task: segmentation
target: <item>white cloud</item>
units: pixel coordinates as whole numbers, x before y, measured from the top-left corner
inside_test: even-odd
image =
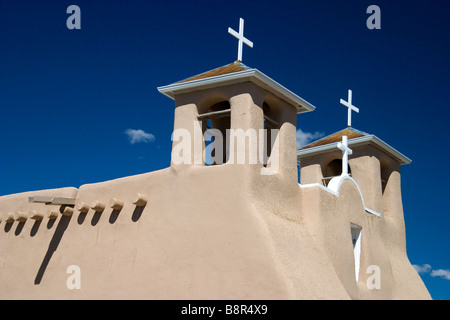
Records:
[[[151,142],[155,140],[155,136],[154,135],[150,133],[146,133],[146,132],[140,129],[136,130],[132,129],[128,129],[124,132],[129,138],[131,144],[139,143],[142,142],[146,143]]]
[[[440,277],[447,280],[450,280],[450,270],[440,269],[435,270],[431,271],[431,276],[434,277]]]
[[[298,149],[303,147],[316,140],[326,135],[322,132],[305,132],[300,129],[299,128],[296,132],[296,136],[297,146]]]
[[[442,269],[432,270],[432,269],[431,265],[427,264],[420,265],[416,265],[414,264],[413,266],[416,271],[420,274],[423,273],[427,273],[432,272],[429,274],[433,277],[440,277],[447,280],[450,280],[450,270],[446,269]]]
[[[431,265],[427,264],[420,265],[416,265],[414,264],[413,266],[416,271],[420,274],[421,273],[427,273],[431,271]]]

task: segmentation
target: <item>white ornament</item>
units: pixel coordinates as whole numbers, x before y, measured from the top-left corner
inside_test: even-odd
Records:
[[[242,61],[242,59],[243,43],[244,43],[250,47],[253,48],[253,42],[244,37],[244,21],[241,17],[240,19],[239,28],[239,33],[234,30],[230,28],[228,28],[228,32],[239,40],[238,45],[238,61]]]
[[[337,147],[341,150],[342,150],[343,157],[342,164],[342,175],[348,175],[348,155],[352,155],[352,151],[348,146],[348,138],[347,136],[343,136],[342,138],[342,142],[337,143]]]
[[[348,90],[348,101],[344,101],[343,99],[340,99],[340,103],[347,107],[348,109],[348,127],[351,127],[351,112],[352,110],[358,113],[359,113],[359,108],[356,107],[352,105],[352,91],[350,90]]]

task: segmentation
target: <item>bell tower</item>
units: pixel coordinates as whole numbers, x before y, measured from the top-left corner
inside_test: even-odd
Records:
[[[312,111],[315,107],[256,69],[251,68],[238,61],[163,87],[159,87],[158,90],[175,101],[175,112],[171,166],[180,169],[187,166],[218,166],[239,165],[257,167],[263,175],[271,175],[287,170],[293,170],[293,179],[296,179],[296,116],[300,113]]]
[[[307,184],[318,183],[326,187],[330,186],[331,180],[342,175],[342,151],[337,147],[344,136],[348,137],[348,146],[353,151],[348,160],[347,169],[348,175],[359,185],[366,207],[380,214],[386,211],[391,212],[400,210],[402,215],[401,201],[400,166],[411,163],[410,159],[399,152],[376,136],[350,127],[325,137],[302,148],[297,153],[301,168],[301,184]]]
[[[244,20],[240,18],[238,32],[228,27],[228,33],[238,39],[238,54],[235,62],[157,89],[175,101],[175,115],[172,142],[171,167],[179,170],[186,166],[218,166],[239,165],[254,169],[263,175],[273,175],[285,170],[292,172],[292,180],[296,180],[296,116],[300,113],[312,111],[315,107],[256,69],[250,68],[242,63],[243,44],[253,48],[253,42],[244,37]]]

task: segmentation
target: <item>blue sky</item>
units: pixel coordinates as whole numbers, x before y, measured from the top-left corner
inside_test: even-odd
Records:
[[[301,1],[154,1],[94,0],[48,1],[0,0],[0,195],[35,190],[82,185],[161,169],[169,166],[174,112],[173,101],[159,93],[156,88],[235,61],[237,57],[237,40],[226,32],[229,26],[238,31],[239,17],[245,18],[245,36],[255,44],[253,48],[244,46],[243,63],[256,68],[316,106],[316,111],[298,116],[298,128],[312,137],[331,134],[346,127],[347,109],[338,103],[340,98],[347,99],[347,89],[353,90],[353,103],[361,110],[351,118],[353,127],[377,136],[413,160],[412,164],[402,167],[402,186],[408,256],[413,264],[420,266],[421,276],[434,299],[450,299],[450,214],[447,204],[449,174],[447,160],[450,156],[448,136],[450,89],[450,29],[448,23],[449,2],[444,0],[426,1],[392,1],[376,0],[335,1],[331,0]],[[66,8],[73,3],[81,8],[81,30],[68,30]],[[373,3],[381,8],[381,30],[368,30],[366,8]]]

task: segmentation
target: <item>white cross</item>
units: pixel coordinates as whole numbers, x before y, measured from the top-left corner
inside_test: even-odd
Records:
[[[338,142],[337,147],[343,152],[342,169],[342,175],[348,175],[348,155],[352,155],[352,151],[348,146],[348,137],[344,135],[342,138],[342,142]]]
[[[344,101],[343,99],[340,99],[340,103],[347,107],[348,109],[348,127],[351,127],[351,112],[352,110],[358,113],[359,113],[359,108],[356,107],[352,105],[352,91],[350,90],[348,90],[348,101]]]
[[[228,32],[239,40],[238,45],[238,61],[242,61],[242,59],[243,43],[244,43],[250,47],[253,48],[253,42],[244,37],[244,21],[241,17],[240,19],[239,28],[239,33],[234,30],[230,28],[228,28]]]

